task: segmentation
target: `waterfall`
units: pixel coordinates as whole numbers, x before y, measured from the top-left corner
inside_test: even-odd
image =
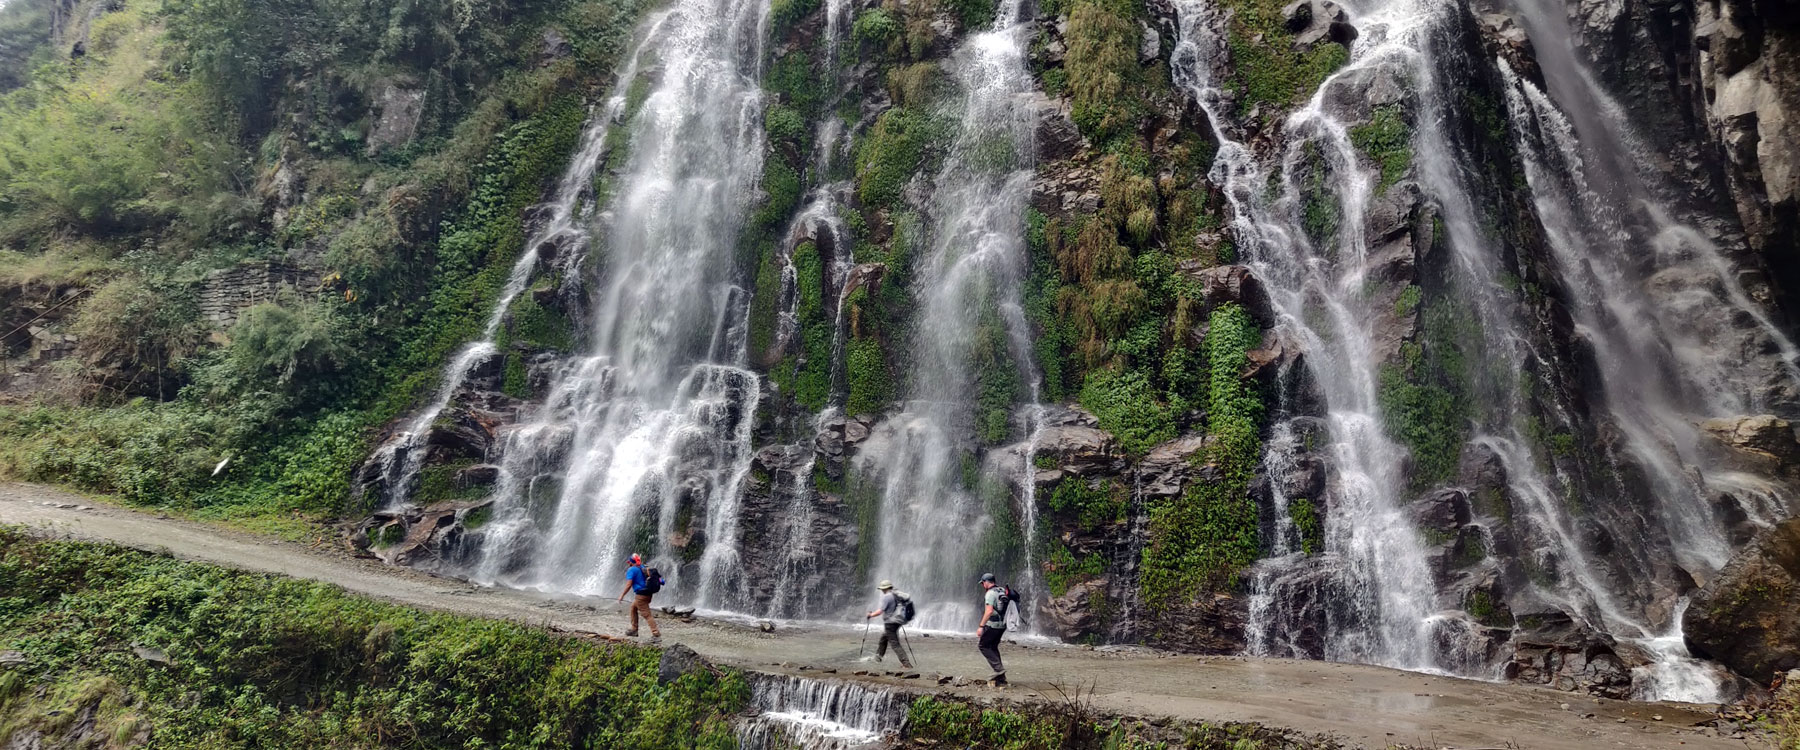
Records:
[[[541,224],[528,238],[488,316],[479,339],[464,346],[451,360],[429,405],[406,423],[406,427],[376,449],[374,460],[380,465],[384,508],[406,504],[426,457],[426,440],[434,423],[449,405],[474,369],[499,352],[495,340],[511,306],[535,276],[546,249],[554,248],[566,259],[581,254],[589,237],[585,210],[591,197],[592,179],[603,158],[609,130],[626,103],[623,92],[606,99],[590,116],[578,148],[559,182]],[[640,47],[633,54],[620,80],[628,82],[635,71],[644,48]]]
[[[1257,156],[1233,119],[1223,78],[1227,61],[1219,11],[1203,0],[1176,2],[1180,34],[1172,68],[1175,78],[1212,122],[1220,144],[1209,178],[1223,190],[1240,255],[1268,288],[1279,334],[1299,342],[1325,411],[1326,454],[1334,474],[1322,550],[1308,555],[1297,549],[1289,498],[1273,488],[1271,554],[1252,570],[1247,646],[1252,654],[1346,660],[1487,678],[1501,675],[1465,605],[1435,581],[1422,542],[1407,515],[1406,450],[1386,435],[1378,392],[1383,352],[1366,286],[1381,259],[1364,235],[1377,193],[1374,175],[1360,167],[1333,87],[1379,75],[1402,84],[1413,105],[1411,147],[1416,180],[1448,249],[1447,288],[1457,313],[1479,322],[1458,344],[1481,369],[1471,383],[1473,434],[1464,448],[1488,455],[1501,467],[1514,516],[1507,522],[1538,572],[1518,597],[1559,609],[1593,632],[1636,645],[1652,659],[1633,678],[1638,697],[1709,701],[1719,694],[1721,671],[1687,655],[1679,634],[1681,601],[1654,590],[1654,566],[1676,566],[1703,578],[1720,567],[1732,549],[1708,499],[1721,491],[1738,500],[1742,516],[1764,522],[1784,515],[1779,486],[1700,461],[1700,420],[1792,407],[1797,383],[1795,347],[1752,300],[1727,252],[1687,223],[1641,164],[1642,150],[1620,108],[1574,58],[1561,15],[1532,0],[1533,34],[1554,98],[1500,63],[1509,133],[1517,140],[1532,204],[1579,333],[1591,345],[1604,395],[1604,422],[1623,437],[1597,458],[1552,459],[1542,424],[1583,425],[1564,396],[1535,397],[1530,390],[1536,375],[1564,366],[1539,343],[1495,225],[1500,209],[1478,202],[1469,153],[1451,136],[1455,88],[1446,78],[1464,67],[1457,44],[1462,9],[1398,0],[1361,5],[1349,62],[1283,122],[1275,159]],[[1343,230],[1311,237],[1302,223],[1305,174],[1317,166]],[[1308,417],[1277,418],[1265,448],[1264,473],[1279,476],[1301,449],[1296,426]],[[1596,490],[1609,495],[1586,504],[1633,506],[1598,521],[1628,541],[1596,553],[1579,496]],[[1593,477],[1622,464],[1641,468],[1648,484],[1643,498],[1617,482],[1600,491]],[[1564,96],[1581,103],[1574,118],[1554,103]]]
[[[1773,485],[1749,486],[1735,472],[1713,472],[1696,459],[1697,422],[1708,417],[1737,415],[1770,407],[1760,396],[1758,384],[1792,378],[1792,345],[1747,298],[1717,247],[1697,232],[1674,223],[1667,209],[1650,203],[1641,205],[1649,219],[1648,241],[1621,216],[1614,192],[1595,188],[1595,180],[1617,179],[1617,173],[1593,172],[1577,128],[1547,94],[1501,61],[1508,105],[1532,197],[1554,261],[1571,288],[1570,307],[1577,326],[1587,335],[1602,373],[1608,416],[1624,435],[1626,455],[1618,457],[1645,470],[1667,542],[1641,538],[1691,573],[1706,576],[1723,565],[1731,551],[1724,526],[1716,519],[1708,497],[1720,488],[1749,506],[1742,508],[1748,518],[1767,523],[1780,516],[1783,503]],[[1690,660],[1680,637],[1679,613],[1662,630],[1614,604],[1601,611],[1610,632],[1634,640],[1659,657],[1640,692],[1645,697],[1703,701],[1717,699],[1721,674]],[[1707,280],[1684,289],[1685,307],[1670,309],[1644,288],[1673,273]],[[1696,308],[1737,311],[1754,326],[1705,328],[1720,317],[1696,314]],[[1777,362],[1743,362],[1734,352],[1779,351]],[[1598,583],[1581,580],[1590,595],[1603,601],[1611,597]],[[1657,249],[1649,264],[1642,262],[1639,242]],[[1579,549],[1570,542],[1568,554],[1579,563]],[[1617,112],[1616,105],[1604,104],[1598,110]]]
[[[741,722],[738,729],[739,746],[747,750],[771,750],[795,748],[799,750],[848,750],[852,748],[879,747],[886,738],[898,732],[907,715],[907,698],[891,691],[848,682],[812,679],[777,675],[756,675],[751,677],[754,717]]]
[[[1360,167],[1345,126],[1325,109],[1324,94],[1337,78],[1384,66],[1415,67],[1429,14],[1398,0],[1364,19],[1348,64],[1286,121],[1278,196],[1267,196],[1269,174],[1248,146],[1232,137],[1237,128],[1223,108],[1227,100],[1221,88],[1225,46],[1214,24],[1222,21],[1206,0],[1176,2],[1180,33],[1173,66],[1174,77],[1213,122],[1221,144],[1208,178],[1221,187],[1229,204],[1229,223],[1242,259],[1267,286],[1282,334],[1301,341],[1310,374],[1325,398],[1330,458],[1338,476],[1322,551],[1314,557],[1291,553],[1263,561],[1252,572],[1251,654],[1368,662],[1413,669],[1437,670],[1430,644],[1437,624],[1434,587],[1415,529],[1401,513],[1404,450],[1385,434],[1377,393],[1378,367],[1371,304],[1361,292],[1374,260],[1362,233],[1376,177]],[[1307,149],[1317,149],[1329,166],[1329,187],[1346,230],[1327,240],[1336,246],[1315,247],[1298,222],[1299,180],[1292,174]],[[1320,652],[1303,651],[1280,637],[1308,622],[1322,622],[1326,636]],[[1279,465],[1297,446],[1294,440],[1270,440],[1264,466]],[[1285,510],[1289,498],[1277,497],[1277,505]],[[1276,424],[1275,435],[1291,428]]]
[[[1004,326],[1008,342],[1027,338],[1018,302],[1026,265],[1024,213],[1031,177],[1032,132],[1026,98],[1035,86],[1026,65],[1027,25],[1020,22],[1020,0],[1003,0],[991,29],[971,35],[953,55],[946,69],[961,87],[959,119],[945,162],[933,181],[926,249],[917,269],[910,372],[904,383],[905,409],[876,428],[858,458],[857,477],[879,482],[880,518],[873,579],[891,579],[920,602],[919,627],[929,629],[969,629],[979,616],[978,548],[991,531],[1008,527],[992,515],[987,498],[1006,490],[975,458],[976,411],[973,354],[985,334]],[[1017,539],[999,539],[989,544],[1012,545]]]
[[[619,586],[628,553],[643,552],[699,607],[729,608],[739,604],[738,509],[751,458],[750,435],[762,383],[746,365],[746,292],[734,277],[736,242],[747,208],[755,198],[764,152],[760,74],[767,6],[759,0],[681,0],[648,30],[642,45],[654,59],[650,92],[628,124],[630,151],[608,212],[584,355],[566,364],[537,413],[507,434],[493,520],[483,531],[480,557],[472,576],[477,581],[584,594],[609,594]]]

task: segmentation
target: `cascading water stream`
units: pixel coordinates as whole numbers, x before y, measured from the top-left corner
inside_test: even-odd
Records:
[[[1017,308],[1026,261],[1024,210],[1031,177],[1032,132],[1024,97],[1035,87],[1026,64],[1026,25],[1020,22],[1020,0],[1003,0],[991,29],[970,36],[954,54],[946,69],[962,88],[956,137],[934,182],[926,250],[916,272],[911,370],[905,385],[905,410],[879,425],[859,456],[858,475],[879,483],[880,519],[873,578],[892,580],[919,601],[918,628],[967,630],[978,620],[977,546],[996,524],[981,490],[983,479],[966,480],[966,467],[982,468],[974,460],[976,374],[970,364],[984,324],[1007,327],[1008,341],[1029,340]],[[1005,485],[1002,480],[985,482],[991,488]],[[1022,371],[1020,381],[1035,380]]]
[[[1509,112],[1517,131],[1518,149],[1553,259],[1573,287],[1570,304],[1577,326],[1587,334],[1602,373],[1609,416],[1627,438],[1628,458],[1647,471],[1659,509],[1658,520],[1667,528],[1673,559],[1694,574],[1707,575],[1719,568],[1731,549],[1707,499],[1721,484],[1743,503],[1746,517],[1765,523],[1783,515],[1784,500],[1771,484],[1749,487],[1733,472],[1720,472],[1717,481],[1695,454],[1698,419],[1733,415],[1760,406],[1745,387],[1769,375],[1747,374],[1734,381],[1720,381],[1717,367],[1739,343],[1727,331],[1714,332],[1714,349],[1708,352],[1665,332],[1664,314],[1625,269],[1633,252],[1630,230],[1618,222],[1610,200],[1591,188],[1576,129],[1544,93],[1501,61]],[[1721,682],[1718,670],[1690,660],[1680,636],[1680,603],[1675,614],[1662,628],[1612,606],[1603,613],[1616,634],[1634,639],[1660,657],[1647,674],[1642,696],[1695,701],[1715,700]],[[1767,320],[1758,313],[1756,332],[1776,337],[1775,347],[1786,355],[1780,334],[1760,326]],[[1728,293],[1708,298],[1716,306],[1741,304],[1736,295]],[[1658,224],[1668,221],[1666,212],[1651,211]],[[1708,260],[1698,273],[1719,273]],[[1672,231],[1666,224],[1655,230],[1660,237]],[[1673,259],[1659,253],[1656,266]],[[1710,244],[1693,232],[1691,242]],[[1705,253],[1719,260],[1716,248]],[[1721,282],[1712,289],[1730,289]]]
[[[1248,639],[1251,653],[1323,657],[1493,678],[1499,667],[1457,641],[1476,637],[1470,619],[1452,612],[1461,602],[1442,601],[1400,506],[1406,502],[1401,449],[1384,435],[1375,384],[1381,353],[1365,320],[1376,317],[1361,299],[1371,260],[1362,234],[1373,187],[1326,96],[1346,76],[1387,75],[1406,84],[1417,103],[1411,144],[1421,192],[1433,198],[1451,256],[1458,309],[1482,322],[1474,339],[1461,342],[1488,368],[1472,387],[1478,433],[1470,445],[1498,457],[1519,516],[1512,522],[1554,562],[1538,593],[1590,627],[1639,644],[1655,662],[1639,670],[1639,696],[1703,701],[1717,695],[1717,669],[1689,658],[1679,639],[1679,612],[1661,624],[1643,615],[1643,595],[1618,590],[1620,577],[1584,548],[1566,493],[1576,479],[1556,473],[1536,442],[1526,394],[1527,362],[1542,370],[1554,365],[1535,345],[1491,238],[1448,134],[1447,96],[1437,80],[1447,61],[1436,58],[1460,11],[1401,0],[1362,6],[1350,62],[1284,123],[1279,196],[1269,196],[1267,167],[1233,134],[1228,95],[1216,84],[1225,56],[1213,9],[1198,0],[1176,4],[1182,31],[1173,72],[1214,124],[1221,143],[1211,177],[1225,191],[1240,252],[1269,289],[1281,332],[1298,340],[1325,406],[1334,482],[1322,555],[1299,555],[1286,517],[1277,517],[1271,556],[1254,570]],[[1750,301],[1721,252],[1698,232],[1674,223],[1641,186],[1615,188],[1612,200],[1585,186],[1575,129],[1555,115],[1547,97],[1506,71],[1514,128],[1538,132],[1547,145],[1523,144],[1533,195],[1563,277],[1580,286],[1577,321],[1601,359],[1611,415],[1654,484],[1677,559],[1694,571],[1714,571],[1730,549],[1704,501],[1708,486],[1728,485],[1752,498],[1743,511],[1752,518],[1780,517],[1783,502],[1772,486],[1722,472],[1717,480],[1695,473],[1696,417],[1727,416],[1767,406],[1766,393],[1791,394],[1792,346]],[[1639,242],[1659,250],[1644,276],[1667,282],[1669,267],[1705,277],[1669,296],[1687,307],[1656,299],[1605,253],[1629,253],[1631,223],[1614,218],[1598,227],[1574,226],[1603,215],[1622,189],[1640,203],[1650,234]],[[1302,192],[1295,176],[1319,161],[1343,228],[1323,241],[1301,229]],[[1264,469],[1277,475],[1296,449],[1292,421],[1272,427]],[[1779,351],[1771,372],[1731,373],[1726,351]],[[1695,288],[1725,314],[1673,326],[1669,316],[1692,320]],[[1547,189],[1546,161],[1554,161],[1580,189]],[[1622,123],[1610,123],[1608,144],[1627,143]],[[1289,500],[1278,487],[1272,493],[1278,516],[1287,516]],[[1312,627],[1323,645],[1308,647],[1293,636]],[[1682,402],[1703,404],[1701,410],[1671,408]],[[1611,243],[1603,252],[1585,245]]]
[[[1372,260],[1362,232],[1374,179],[1359,163],[1345,127],[1326,110],[1323,98],[1331,80],[1286,122],[1280,198],[1271,201],[1264,193],[1269,177],[1251,149],[1231,136],[1237,128],[1224,110],[1230,101],[1218,84],[1227,52],[1215,25],[1223,21],[1205,0],[1176,2],[1180,31],[1173,69],[1177,81],[1209,117],[1221,141],[1209,178],[1222,188],[1230,207],[1230,225],[1241,256],[1268,288],[1282,334],[1298,339],[1327,408],[1328,450],[1337,478],[1320,556],[1291,554],[1264,561],[1254,570],[1250,653],[1371,662],[1412,669],[1438,669],[1430,644],[1435,622],[1434,588],[1415,529],[1400,512],[1404,450],[1385,434],[1377,396],[1378,366],[1372,321],[1377,319],[1362,291]],[[1415,65],[1418,27],[1430,16],[1400,0],[1375,8],[1359,25],[1363,32],[1351,51],[1351,60],[1332,80],[1380,65]],[[1315,248],[1298,222],[1298,182],[1293,175],[1307,149],[1315,149],[1328,165],[1329,186],[1344,228],[1329,247]],[[1277,634],[1302,622],[1321,623],[1324,634],[1321,653],[1307,653]],[[1296,441],[1270,441],[1270,450],[1292,450]],[[1286,460],[1277,455],[1265,457],[1266,465]]]
[[[1575,46],[1565,12],[1540,0],[1516,1],[1549,92],[1514,74],[1503,62],[1509,109],[1520,135],[1520,148],[1555,260],[1572,286],[1571,300],[1578,323],[1595,343],[1610,415],[1627,439],[1631,459],[1649,474],[1675,546],[1676,561],[1699,577],[1723,566],[1732,548],[1705,497],[1718,489],[1753,497],[1743,512],[1765,523],[1785,515],[1783,501],[1724,474],[1715,479],[1697,456],[1698,420],[1775,411],[1791,415],[1800,407],[1800,351],[1744,289],[1737,264],[1704,233],[1680,219],[1667,165],[1635,132],[1625,108],[1601,86]]]
[[[507,435],[493,521],[485,528],[474,580],[584,594],[612,593],[630,552],[648,553],[698,607],[729,608],[739,604],[738,508],[751,457],[750,433],[760,391],[759,377],[746,367],[746,294],[733,277],[737,233],[755,193],[764,151],[760,70],[767,5],[760,0],[680,0],[644,41],[656,58],[652,90],[630,123],[630,151],[611,210],[589,329],[588,354],[567,364],[538,413]]]
[[[425,441],[434,422],[449,405],[470,374],[481,363],[497,353],[496,338],[513,302],[525,289],[538,270],[544,247],[552,245],[566,247],[564,258],[580,254],[577,250],[587,242],[592,180],[604,154],[608,133],[626,104],[625,94],[616,92],[592,113],[575,154],[560,180],[543,223],[526,242],[488,316],[480,338],[462,348],[448,366],[431,403],[400,432],[376,450],[376,459],[382,468],[385,508],[406,504],[426,456]],[[620,80],[628,83],[635,75],[643,50],[641,46],[632,54]],[[659,26],[663,15],[647,24],[652,30]]]

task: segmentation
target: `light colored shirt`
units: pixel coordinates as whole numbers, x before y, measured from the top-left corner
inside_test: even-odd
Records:
[[[892,591],[883,595],[879,609],[882,613],[884,624],[904,624],[899,601],[906,596],[903,592]]]
[[[993,609],[993,614],[983,626],[996,630],[1005,630],[1006,626],[1001,600],[1001,590],[998,586],[987,590],[984,599],[985,604]]]

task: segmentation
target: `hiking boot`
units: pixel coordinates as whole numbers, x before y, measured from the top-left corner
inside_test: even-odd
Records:
[[[639,634],[639,630],[633,629],[625,632],[625,637],[637,637]]]
[[[1006,687],[1008,684],[1005,673],[1003,672],[994,675],[990,682],[993,687]]]
[[[649,643],[653,645],[662,643],[662,637],[658,634],[653,634],[649,642]]]

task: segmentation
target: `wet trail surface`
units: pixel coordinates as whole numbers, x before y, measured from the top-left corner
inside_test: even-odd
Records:
[[[1477,682],[1367,666],[1295,660],[1174,655],[1132,650],[1096,650],[1030,642],[1002,647],[1013,685],[1001,694],[1008,699],[1061,701],[1060,692],[1093,686],[1095,709],[1106,712],[1218,722],[1240,721],[1331,735],[1350,744],[1379,748],[1394,744],[1455,748],[1511,748],[1589,750],[1596,748],[1747,748],[1757,744],[1696,734],[1691,727],[1709,716],[1704,706],[1606,700],[1534,687]],[[168,552],[184,559],[335,584],[352,593],[410,606],[614,637],[623,634],[625,606],[607,598],[568,597],[477,586],[354,557],[339,549],[320,549],[111,506],[52,487],[0,483],[0,523],[26,525],[44,533]],[[973,635],[911,634],[919,679],[852,675],[884,666],[859,660],[863,631],[859,625],[780,624],[773,633],[760,632],[753,621],[699,618],[689,623],[662,617],[664,642],[686,644],[715,662],[756,671],[874,682],[905,689],[994,696],[998,691],[984,687],[937,687],[934,676],[986,677],[986,665],[975,651]],[[678,591],[659,597],[658,605],[682,603]],[[880,631],[876,629],[866,647],[871,654]]]

